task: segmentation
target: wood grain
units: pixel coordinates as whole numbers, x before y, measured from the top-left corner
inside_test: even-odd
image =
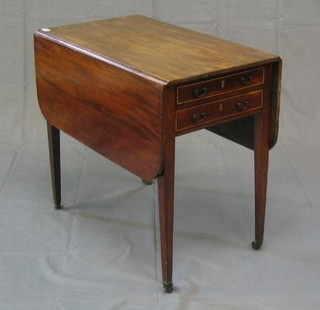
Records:
[[[177,83],[182,81],[204,77],[232,70],[245,68],[249,66],[268,63],[280,58],[277,56],[231,42],[145,17],[138,15],[71,25],[54,28],[49,32],[38,32],[51,39],[76,49],[80,48],[81,52],[92,53],[96,57],[100,57],[106,61],[110,61],[135,72],[142,73],[169,83]]]
[[[131,172],[144,179],[151,179],[157,176],[162,168],[161,154],[163,139],[163,116],[162,105],[163,85],[136,75],[105,63],[44,38],[36,35],[35,44],[35,52],[38,98],[42,112],[49,123],[60,129]]]

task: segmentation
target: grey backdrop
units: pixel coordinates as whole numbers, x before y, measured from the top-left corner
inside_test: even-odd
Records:
[[[319,106],[320,0],[184,0],[69,0],[0,0],[0,309],[270,309],[320,309],[320,193],[319,183],[320,167],[320,110]],[[250,243],[253,238],[253,202],[252,153],[205,131],[194,133],[177,139],[176,180],[176,204],[174,258],[174,282],[176,289],[172,295],[164,295],[160,287],[161,278],[156,186],[145,187],[137,178],[66,136],[62,135],[63,201],[66,210],[58,212],[52,206],[45,123],[38,107],[35,90],[32,34],[35,29],[131,14],[142,14],[277,54],[283,58],[283,76],[279,141],[271,154],[265,244],[259,253],[250,250]]]

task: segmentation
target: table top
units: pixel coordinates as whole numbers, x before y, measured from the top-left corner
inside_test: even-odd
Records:
[[[166,84],[174,84],[185,81],[227,72],[276,61],[279,57],[268,53],[186,29],[143,16],[136,15],[64,26],[49,29],[39,30],[37,34],[91,56],[125,69],[160,81]]]

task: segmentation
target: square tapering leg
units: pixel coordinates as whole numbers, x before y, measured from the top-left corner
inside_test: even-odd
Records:
[[[260,249],[263,242],[264,229],[265,219],[266,199],[267,191],[268,169],[269,151],[269,135],[270,125],[269,120],[266,116],[266,112],[262,113],[264,112],[255,114],[254,127],[254,157],[255,179],[255,240],[252,244],[252,247],[256,250]]]
[[[171,293],[173,291],[172,274],[173,252],[173,237],[174,215],[174,169],[175,147],[175,140],[173,138],[166,142],[165,153],[165,161],[163,174],[158,179],[159,212],[160,216],[160,227],[161,249],[162,272],[163,280],[163,285],[167,293]]]
[[[51,174],[53,194],[54,203],[56,209],[62,209],[61,200],[61,175],[60,152],[60,130],[48,123],[47,124],[48,138],[49,152],[50,162]]]

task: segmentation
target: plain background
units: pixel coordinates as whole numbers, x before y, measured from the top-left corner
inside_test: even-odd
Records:
[[[320,309],[320,113],[319,84],[320,72],[320,0],[314,0],[113,0],[0,0],[0,310],[35,309],[79,310],[122,309]],[[33,52],[33,31],[40,28],[133,14],[141,14],[280,55],[283,60],[283,70],[279,142],[271,152],[265,242],[261,251],[255,252],[249,247],[254,235],[253,214],[253,153],[204,130],[177,139],[174,256],[174,294],[164,294],[161,288],[161,278],[156,185],[145,186],[135,177],[67,136],[62,136],[63,211],[54,211],[52,200],[45,123],[38,106],[35,88]]]

